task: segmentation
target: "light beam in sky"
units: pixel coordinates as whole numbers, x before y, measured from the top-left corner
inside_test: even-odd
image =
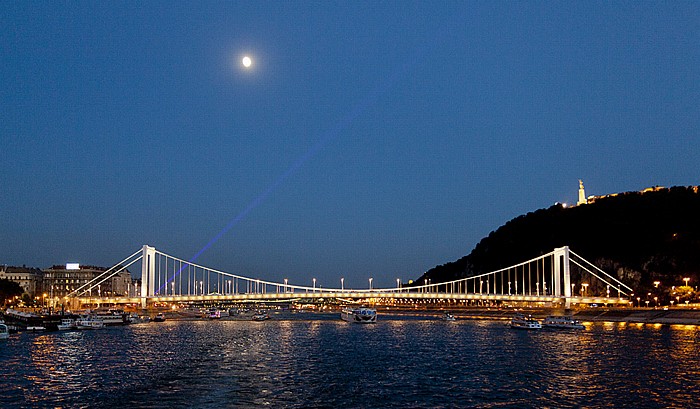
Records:
[[[418,57],[426,54],[431,43],[427,41],[416,50],[413,56],[397,67],[388,78],[381,82],[350,110],[348,114],[321,135],[318,141],[299,157],[263,191],[256,197],[236,216],[190,259],[188,263],[193,263],[230,230],[245,218],[248,214],[262,203],[281,185],[309,160],[315,156],[327,143],[334,139],[359,116],[375,105],[380,98],[385,95],[393,85],[406,76],[407,72],[414,66],[414,61],[420,61]],[[186,268],[188,264],[181,266],[180,270],[164,283],[159,289],[158,294]],[[452,25],[445,25],[435,33],[437,37],[445,34]],[[244,65],[247,57],[251,65],[250,57],[246,56],[241,60]]]

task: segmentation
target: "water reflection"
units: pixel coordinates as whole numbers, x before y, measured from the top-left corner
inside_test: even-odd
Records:
[[[690,407],[700,393],[697,352],[700,329],[695,326],[663,326],[611,323],[588,323],[586,331],[513,331],[502,322],[461,320],[446,323],[434,318],[408,319],[385,317],[374,325],[353,325],[334,318],[318,320],[278,319],[260,323],[244,321],[172,321],[96,331],[18,335],[0,351],[0,407],[14,407],[188,407],[438,407]]]

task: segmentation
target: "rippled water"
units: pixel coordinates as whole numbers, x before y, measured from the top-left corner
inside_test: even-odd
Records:
[[[505,327],[503,322],[461,320],[446,323],[433,318],[381,316],[378,324],[353,326],[329,315],[298,314],[262,322],[234,321],[170,321],[91,331],[17,334],[0,344],[0,408],[41,407],[245,408],[262,406],[296,408],[432,408],[455,407],[507,408],[576,407],[682,408],[697,407],[700,396],[700,327],[690,326],[666,326],[602,323],[589,324],[583,332],[516,331]]]

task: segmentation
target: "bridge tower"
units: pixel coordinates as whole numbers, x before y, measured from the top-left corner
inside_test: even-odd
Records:
[[[147,245],[144,245],[142,251],[142,261],[141,288],[141,306],[144,310],[146,307],[147,297],[154,294],[155,290],[154,288],[155,276],[155,267],[156,249]]]
[[[570,271],[570,260],[569,247],[566,246],[554,249],[554,275],[555,279],[554,286],[554,296],[565,298],[565,308],[569,309],[572,293]]]

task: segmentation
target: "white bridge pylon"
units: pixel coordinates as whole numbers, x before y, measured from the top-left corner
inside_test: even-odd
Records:
[[[548,253],[512,266],[487,273],[446,282],[437,283],[425,282],[388,288],[347,289],[342,286],[338,288],[316,288],[315,281],[313,286],[291,285],[285,279],[283,283],[262,280],[209,268],[168,255],[145,244],[141,249],[73,292],[70,297],[79,299],[81,304],[140,304],[144,309],[150,303],[166,302],[269,301],[330,298],[371,300],[376,304],[384,301],[437,300],[449,300],[471,302],[481,301],[490,302],[561,303],[568,307],[573,303],[627,304],[632,289],[613,276],[605,272],[566,247],[557,248]],[[107,297],[86,297],[93,289],[126,269],[141,260],[141,285],[130,287],[122,294],[113,294]]]

